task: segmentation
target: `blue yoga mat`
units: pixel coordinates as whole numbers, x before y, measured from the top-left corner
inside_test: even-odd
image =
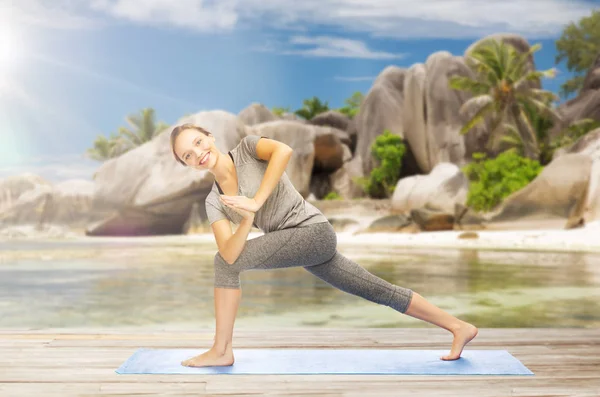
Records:
[[[416,375],[532,375],[534,374],[506,350],[464,350],[460,359],[452,361],[444,361],[439,359],[450,352],[447,350],[339,349],[238,349],[234,351],[235,361],[234,366],[220,367],[182,367],[181,362],[202,353],[207,350],[191,349],[154,349],[140,348],[115,371],[120,374],[365,374]]]

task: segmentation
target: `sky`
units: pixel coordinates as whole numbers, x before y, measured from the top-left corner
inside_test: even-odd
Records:
[[[0,0],[0,178],[29,171],[55,183],[68,179],[90,179],[101,163],[83,156],[99,134],[107,136],[125,124],[125,117],[147,107],[155,108],[158,120],[171,125],[186,114],[219,109],[237,114],[251,103],[299,109],[304,99],[316,96],[338,109],[355,90],[366,94],[379,73],[389,65],[407,68],[416,63],[423,63],[435,51],[446,51],[461,56],[469,45],[489,34],[505,32],[521,34],[531,43],[540,43],[543,47],[535,56],[536,68],[541,69],[558,68],[557,78],[543,81],[543,88],[558,93],[559,85],[571,76],[564,64],[555,65],[555,43],[565,25],[590,14],[600,1],[576,0],[205,0]]]

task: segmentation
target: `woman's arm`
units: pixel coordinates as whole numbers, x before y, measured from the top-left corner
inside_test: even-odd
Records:
[[[258,139],[256,147],[256,153],[259,158],[263,160],[268,161],[268,165],[258,190],[254,197],[254,199],[260,208],[271,194],[279,181],[285,170],[293,153],[293,149],[287,145],[274,139]]]
[[[249,234],[253,226],[254,217],[250,218],[244,218],[240,223],[236,231],[227,242],[225,250],[227,257],[223,257],[229,264],[233,264],[237,259],[243,250]]]

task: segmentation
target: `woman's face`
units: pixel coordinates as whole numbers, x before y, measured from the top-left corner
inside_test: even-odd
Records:
[[[187,165],[193,168],[206,170],[213,168],[217,158],[217,149],[214,144],[214,136],[210,135],[208,136],[194,129],[186,129],[180,133],[175,142],[174,147],[175,152],[180,159]]]

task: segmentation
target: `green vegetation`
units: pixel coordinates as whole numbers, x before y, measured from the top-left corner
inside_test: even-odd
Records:
[[[463,126],[460,133],[465,134],[488,117],[490,121],[490,137],[488,145],[489,150],[495,150],[498,144],[507,133],[522,142],[523,150],[526,157],[533,159],[539,159],[539,146],[536,132],[533,128],[528,108],[535,109],[539,114],[553,118],[559,118],[549,104],[556,98],[552,92],[534,88],[532,83],[537,82],[543,77],[554,77],[554,69],[543,71],[530,70],[529,57],[542,47],[538,44],[532,46],[530,50],[524,53],[517,51],[512,45],[492,39],[479,44],[467,57],[466,62],[475,74],[475,79],[456,75],[450,79],[450,86],[455,89],[471,92],[474,96],[462,105],[461,111],[476,110],[473,117]]]
[[[272,113],[280,117],[286,113],[293,113],[300,117],[304,118],[306,120],[310,120],[319,114],[330,110],[334,110],[338,112],[346,115],[351,118],[356,116],[364,99],[364,95],[360,91],[356,91],[348,98],[344,102],[345,105],[337,109],[330,109],[327,101],[324,102],[316,96],[304,100],[302,108],[292,112],[289,107],[274,107],[271,109]]]
[[[345,100],[345,106],[336,110],[340,111],[339,112],[344,114],[351,118],[355,117],[358,112],[364,98],[363,94],[358,91],[353,93],[353,95]]]
[[[324,112],[329,111],[328,102],[321,102],[321,100],[315,96],[309,99],[305,99],[303,102],[303,107],[295,111],[295,114],[307,120],[310,120],[319,114]]]
[[[555,60],[556,64],[566,60],[566,66],[569,71],[574,73],[574,77],[562,84],[560,93],[562,97],[566,97],[571,94],[577,92],[582,88],[585,76],[588,70],[593,64],[596,58],[600,53],[600,10],[594,10],[591,15],[580,19],[577,23],[571,22],[564,29],[561,36],[556,42],[556,48],[558,53]]]
[[[341,200],[342,198],[337,192],[332,191],[325,195],[323,199],[324,200]]]
[[[402,141],[402,138],[386,129],[383,133],[376,138],[371,147],[371,155],[378,160],[381,165],[373,169],[369,177],[363,178],[356,178],[355,182],[371,197],[376,198],[389,198],[393,193],[401,171],[402,159],[406,151],[406,147]]]
[[[290,107],[273,107],[271,111],[272,111],[273,114],[280,117],[282,116],[286,113],[291,113],[291,111]]]
[[[600,127],[600,122],[596,120],[587,118],[579,120],[573,123],[563,131],[558,137],[553,140],[549,146],[549,151],[551,155],[558,149],[562,147],[569,146],[588,133]]]
[[[467,205],[478,211],[489,211],[511,194],[523,188],[539,175],[543,168],[538,161],[522,157],[515,151],[506,151],[492,159],[487,159],[483,153],[473,154],[473,162],[464,167],[463,171],[470,181],[470,187],[467,198]]]
[[[138,146],[153,139],[157,135],[169,126],[162,122],[155,122],[155,111],[151,108],[141,109],[139,114],[130,115],[126,119],[129,125],[129,129],[125,127],[120,127],[117,134],[113,133],[107,138],[100,134],[94,142],[94,146],[86,151],[86,155],[95,160],[104,161],[114,157],[117,157]]]

